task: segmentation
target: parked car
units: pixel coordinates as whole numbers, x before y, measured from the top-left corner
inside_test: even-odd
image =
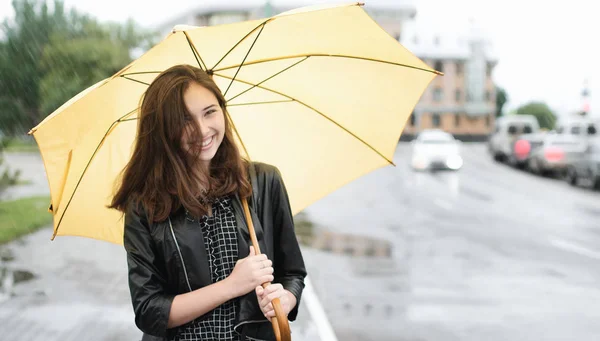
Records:
[[[566,117],[559,120],[556,125],[556,132],[561,135],[571,135],[584,138],[593,138],[598,136],[598,126],[596,122],[589,118],[581,117]]]
[[[543,145],[544,141],[549,134],[552,134],[549,132],[543,131],[541,132],[521,135],[515,142],[513,146],[512,154],[508,158],[508,163],[517,166],[521,165],[527,167],[531,157],[537,149]]]
[[[571,135],[547,134],[543,140],[541,145],[533,149],[529,157],[526,162],[527,169],[536,174],[549,175],[558,175],[563,176],[566,172],[567,167],[577,159],[586,148],[586,144],[584,140],[579,137]]]
[[[583,180],[591,184],[596,189],[600,189],[600,137],[589,139],[586,144],[586,148],[568,165],[565,178],[571,185],[578,185]]]
[[[435,129],[425,130],[418,134],[417,138],[411,142],[412,148],[411,167],[416,170],[438,170],[442,169],[459,170],[463,165],[463,159],[461,155],[461,142],[457,140],[450,134],[441,130]]]
[[[515,143],[523,134],[534,134],[540,131],[539,123],[534,115],[511,115],[501,117],[496,120],[494,132],[493,132],[488,141],[488,150],[495,160],[500,161],[516,161],[513,157]],[[523,161],[517,161],[515,165],[524,165]]]

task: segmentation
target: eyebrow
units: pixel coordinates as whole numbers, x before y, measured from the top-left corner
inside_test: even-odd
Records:
[[[203,109],[202,111],[205,111],[214,107],[216,107],[216,105],[214,104],[212,104],[208,106]]]

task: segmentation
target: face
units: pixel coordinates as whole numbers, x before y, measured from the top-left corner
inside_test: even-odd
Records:
[[[196,121],[201,131],[202,137],[190,136],[190,132],[186,130],[183,135],[182,140],[183,145],[186,150],[197,153],[200,148],[199,158],[205,166],[209,166],[218,149],[224,138],[225,128],[224,113],[220,106],[216,97],[212,92],[196,83],[191,83],[184,93],[184,102],[188,110],[191,115],[191,119]],[[203,140],[199,141],[200,137]]]

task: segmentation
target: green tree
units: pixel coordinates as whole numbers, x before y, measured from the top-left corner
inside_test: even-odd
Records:
[[[504,106],[508,100],[508,96],[506,92],[503,88],[499,87],[496,87],[496,117],[500,117],[502,115],[502,111]]]
[[[516,110],[516,114],[521,115],[531,115],[536,117],[541,128],[552,129],[554,128],[556,120],[556,116],[554,112],[549,108],[547,104],[540,102],[530,102],[520,107]]]
[[[0,131],[9,136],[25,132],[75,94],[102,79],[110,76],[130,62],[130,52],[134,47],[148,48],[153,42],[153,34],[144,32],[131,20],[123,24],[113,23],[100,23],[96,19],[73,10],[66,11],[61,0],[54,0],[53,6],[49,6],[47,0],[13,0],[15,15],[13,20],[6,20],[1,27],[4,38],[0,43]]]

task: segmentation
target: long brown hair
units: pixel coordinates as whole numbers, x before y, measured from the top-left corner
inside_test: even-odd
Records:
[[[177,65],[164,71],[151,83],[143,96],[139,116],[134,151],[118,182],[116,192],[109,207],[125,212],[129,204],[144,210],[150,222],[164,221],[170,214],[184,207],[191,213],[198,217],[208,212],[208,199],[239,193],[241,198],[250,197],[251,189],[246,170],[246,161],[242,159],[234,140],[231,121],[226,109],[226,101],[219,88],[209,75],[201,69],[188,65]],[[192,81],[212,92],[216,97],[225,117],[225,132],[223,140],[210,164],[209,175],[199,165],[199,152],[192,156],[184,148],[181,137],[185,130],[201,138],[200,129],[197,124],[189,124],[190,115],[183,99],[184,93]],[[208,185],[207,192],[201,193],[200,183]]]

